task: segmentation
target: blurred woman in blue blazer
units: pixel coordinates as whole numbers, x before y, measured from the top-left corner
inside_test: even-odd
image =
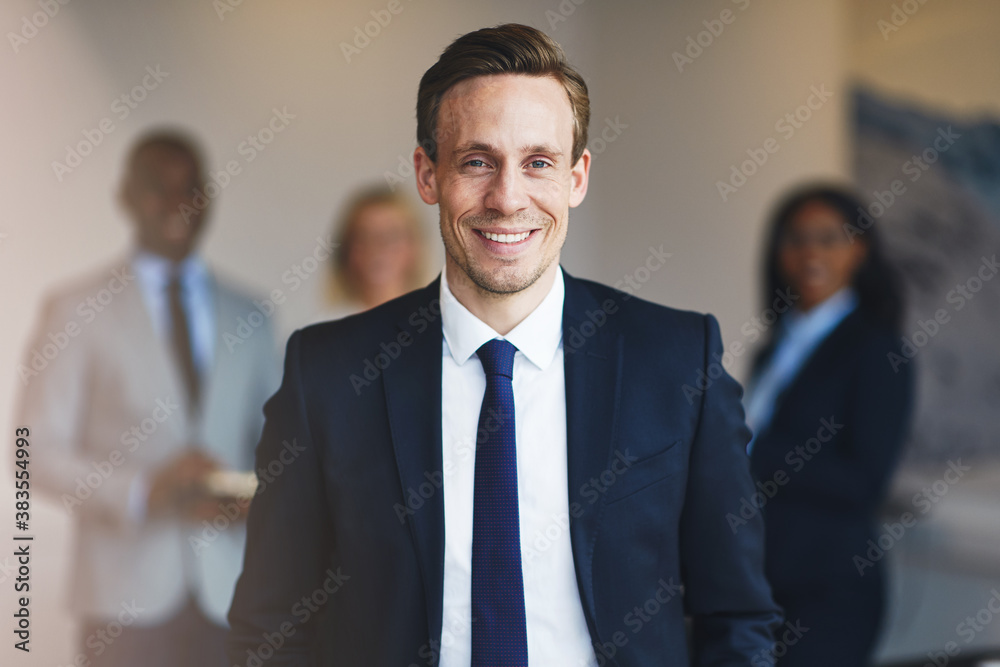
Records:
[[[884,594],[882,563],[868,560],[869,540],[879,540],[878,513],[905,438],[913,396],[912,364],[891,364],[889,354],[900,352],[901,289],[883,256],[876,224],[853,195],[839,188],[819,185],[797,191],[780,203],[772,220],[765,256],[765,304],[793,303],[763,320],[776,319],[754,364],[746,400],[747,419],[755,435],[748,448],[760,492],[755,505],[762,505],[766,527],[766,565],[776,601],[784,607],[787,621],[798,629],[773,649],[781,667],[861,667],[870,663],[882,618]]]

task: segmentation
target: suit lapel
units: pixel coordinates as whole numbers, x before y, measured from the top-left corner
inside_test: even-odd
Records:
[[[211,312],[213,323],[211,362],[201,375],[201,408],[198,414],[198,427],[203,428],[206,415],[212,414],[212,405],[215,401],[215,389],[226,389],[217,379],[223,371],[228,371],[228,367],[234,356],[238,356],[237,348],[227,349],[219,344],[225,334],[230,333],[225,329],[241,315],[246,317],[247,313],[238,313],[235,308],[231,310],[229,299],[223,299],[216,277],[210,272],[205,283],[210,294]]]
[[[581,283],[564,272],[566,290],[563,317],[564,370],[566,386],[568,468],[571,541],[578,584],[591,633],[595,633],[595,606],[592,581],[592,548],[598,532],[602,502],[587,503],[578,490],[606,469],[613,453],[624,341],[612,315],[600,326],[585,313],[605,313]],[[409,331],[415,341],[382,373],[390,427],[403,496],[442,472],[441,397],[441,374],[442,332],[438,302],[439,278],[408,302],[395,331]],[[427,603],[428,632],[430,638],[440,637],[442,625],[444,546],[444,497],[439,488],[408,520],[421,567]],[[438,314],[425,331],[417,333],[407,319],[421,310]]]
[[[841,348],[852,340],[863,316],[860,309],[856,307],[830,332],[806,358],[791,380],[781,392],[776,396],[774,412],[769,423],[762,431],[761,435],[766,433],[771,424],[781,419],[781,412],[787,409],[788,399],[801,393],[805,385],[815,381],[816,376],[822,376],[822,367],[827,364],[830,358],[840,354]]]
[[[245,375],[252,366],[245,361],[245,356],[252,353],[243,339],[237,346],[234,342],[226,343],[226,336],[234,336],[228,329],[242,317],[248,317],[248,312],[240,311],[239,304],[224,292],[214,273],[208,272],[206,287],[210,291],[211,315],[213,319],[212,350],[210,365],[202,374],[201,403],[200,410],[193,414],[191,430],[197,432],[198,441],[207,447],[211,446],[207,434],[214,417],[220,414],[219,407],[227,405],[227,384],[252,381]],[[179,374],[174,372],[177,382],[181,381]],[[188,405],[183,401],[184,409]]]
[[[439,278],[404,302],[403,310],[392,336],[401,331],[408,331],[414,340],[383,372],[385,396],[394,451],[400,478],[402,497],[406,499],[409,489],[417,489],[427,482],[437,480],[436,490],[421,507],[407,518],[420,563],[426,600],[429,638],[436,639],[441,636],[444,574],[444,520],[441,419],[442,330],[439,303]],[[413,324],[419,318],[428,323],[427,328],[419,333]]]
[[[564,272],[565,290],[563,325],[564,364],[566,399],[568,469],[571,541],[578,584],[591,633],[595,638],[596,606],[594,600],[592,562],[593,546],[597,536],[603,502],[585,502],[579,490],[608,468],[616,438],[617,418],[624,339],[612,314],[608,315],[581,283]],[[588,312],[596,316],[592,319],[587,316]],[[602,321],[597,313],[607,318]]]

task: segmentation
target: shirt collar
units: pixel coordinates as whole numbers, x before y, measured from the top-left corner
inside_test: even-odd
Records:
[[[794,309],[785,317],[784,325],[787,333],[793,336],[807,338],[821,337],[833,329],[857,306],[858,300],[857,295],[851,287],[844,287],[810,310],[804,313]]]
[[[132,260],[132,266],[140,280],[145,284],[151,286],[165,288],[169,282],[171,269],[174,264],[171,260],[142,249],[135,249]],[[195,284],[204,282],[207,278],[207,268],[199,256],[191,254],[181,261],[179,268],[181,284],[188,288]]]
[[[552,362],[562,340],[562,320],[565,290],[562,268],[557,265],[557,272],[550,291],[532,312],[504,337],[499,334],[464,307],[455,297],[448,286],[445,268],[441,271],[440,294],[443,335],[453,357],[460,366],[470,359],[483,344],[494,338],[506,339],[533,364],[543,371]]]

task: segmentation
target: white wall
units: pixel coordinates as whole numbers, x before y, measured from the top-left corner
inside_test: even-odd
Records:
[[[621,117],[630,127],[594,161],[590,196],[599,224],[600,262],[587,273],[613,283],[645,261],[648,246],[662,244],[673,255],[667,267],[653,275],[641,296],[683,308],[714,312],[719,317],[727,352],[752,343],[741,331],[742,325],[761,312],[758,283],[760,239],[765,219],[779,191],[811,177],[844,177],[847,168],[842,49],[845,19],[839,2],[832,0],[805,3],[722,1],[632,4],[637,10],[625,14],[617,4],[594,4],[595,19],[601,26],[601,38],[595,46],[603,56],[592,88],[595,105],[593,128],[597,132],[605,118]],[[731,179],[731,169],[749,159],[748,150],[759,151],[770,137],[777,148],[737,191],[722,198],[716,183]],[[832,95],[791,137],[775,124],[807,102],[812,87],[824,86]],[[709,43],[704,21],[717,21],[724,10],[732,11],[731,20],[693,62],[676,65],[673,53],[687,54],[689,37]],[[742,371],[750,356],[735,358],[735,369]]]

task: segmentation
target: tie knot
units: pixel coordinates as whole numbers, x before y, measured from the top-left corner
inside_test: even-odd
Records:
[[[482,363],[484,371],[487,377],[494,375],[501,375],[512,379],[514,357],[517,348],[508,341],[501,339],[493,339],[482,345],[476,352]]]
[[[168,270],[167,275],[167,289],[170,291],[180,293],[182,290],[182,280],[183,272],[179,264],[172,264]]]

